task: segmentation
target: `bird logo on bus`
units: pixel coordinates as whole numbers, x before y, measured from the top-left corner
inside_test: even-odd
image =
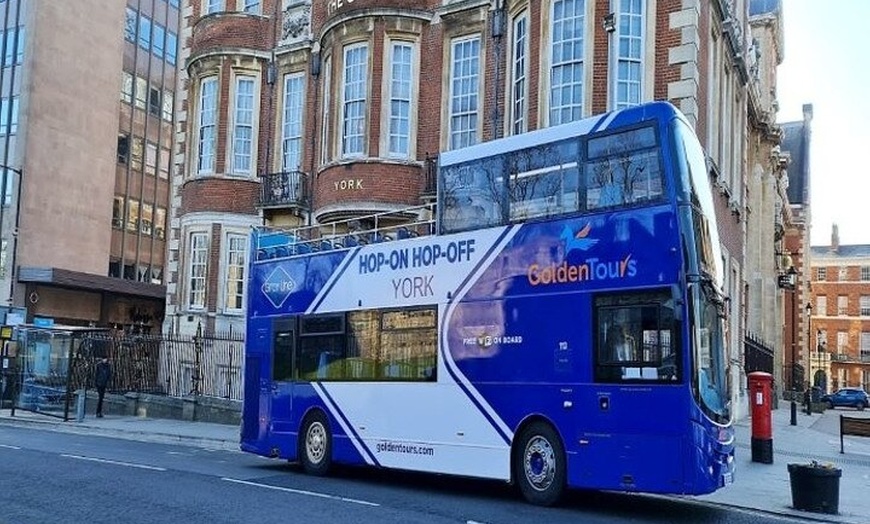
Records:
[[[591,230],[591,223],[587,223],[581,230],[575,233],[568,225],[565,225],[561,234],[560,238],[563,242],[565,246],[565,253],[567,254],[575,250],[586,251],[590,249],[598,243],[600,239],[590,238],[588,236]]]

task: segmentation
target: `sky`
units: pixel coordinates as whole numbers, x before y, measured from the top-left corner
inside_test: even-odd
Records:
[[[785,50],[782,64],[778,67],[777,96],[780,107],[777,118],[779,122],[802,120],[802,107],[806,102],[813,105],[812,135],[810,150],[810,170],[811,242],[813,246],[830,245],[832,224],[838,224],[840,244],[870,244],[870,121],[870,0],[783,0]]]

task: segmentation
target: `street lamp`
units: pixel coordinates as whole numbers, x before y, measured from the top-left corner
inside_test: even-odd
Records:
[[[797,407],[795,399],[796,392],[795,388],[796,336],[797,331],[796,326],[796,309],[795,300],[796,292],[797,270],[791,264],[786,271],[778,276],[777,284],[780,288],[791,290],[791,324],[792,328],[791,347],[791,361],[790,384],[791,393],[790,414],[790,422],[792,426],[797,426]]]

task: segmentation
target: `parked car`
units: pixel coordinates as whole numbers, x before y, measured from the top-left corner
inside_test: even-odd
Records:
[[[870,398],[864,390],[857,388],[843,388],[832,394],[828,394],[821,397],[820,401],[826,404],[829,409],[836,407],[853,407],[862,410],[866,407],[870,406]]]

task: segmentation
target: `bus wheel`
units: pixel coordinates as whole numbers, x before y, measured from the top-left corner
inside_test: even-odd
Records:
[[[304,421],[302,434],[303,439],[300,444],[300,458],[304,471],[309,474],[319,476],[325,475],[331,466],[332,458],[331,453],[332,439],[327,419],[322,411],[313,411]]]
[[[533,504],[547,506],[555,504],[562,496],[566,487],[566,469],[564,448],[558,435],[549,424],[535,422],[521,432],[514,458],[514,476],[525,499]]]

